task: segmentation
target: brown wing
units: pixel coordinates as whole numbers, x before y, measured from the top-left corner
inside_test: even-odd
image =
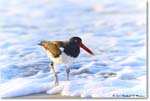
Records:
[[[53,56],[54,57],[60,57],[58,56],[62,53],[61,52],[60,48],[62,43],[55,42],[51,41],[43,41],[42,44],[43,47],[50,52]]]

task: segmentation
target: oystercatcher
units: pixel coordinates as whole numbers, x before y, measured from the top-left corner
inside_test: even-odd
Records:
[[[94,55],[94,53],[83,44],[81,38],[79,37],[72,37],[67,41],[42,41],[37,45],[43,46],[41,47],[45,47],[44,48],[48,54],[48,55],[51,60],[51,65],[50,63],[51,68],[54,73],[55,77],[55,84],[58,84],[58,77],[56,72],[54,68],[54,64],[65,64],[67,68],[66,67],[67,79],[69,82],[69,74],[70,70],[69,66],[72,62],[73,60],[79,56],[80,51],[80,47],[84,49],[87,52],[92,55]]]

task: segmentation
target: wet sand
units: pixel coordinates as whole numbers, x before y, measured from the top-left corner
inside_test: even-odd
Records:
[[[16,97],[12,98],[8,98],[11,99],[79,99],[82,97],[68,96],[63,96],[59,94],[50,95],[45,93],[42,93],[38,94],[33,94],[25,96]]]

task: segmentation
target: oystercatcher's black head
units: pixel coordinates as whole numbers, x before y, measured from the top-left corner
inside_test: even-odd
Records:
[[[92,55],[93,55],[95,54],[82,43],[82,39],[79,37],[71,37],[69,41],[69,42],[77,45],[82,48],[87,52]]]
[[[78,45],[80,45],[82,43],[82,39],[78,37],[71,37],[69,41],[70,43],[74,43]]]

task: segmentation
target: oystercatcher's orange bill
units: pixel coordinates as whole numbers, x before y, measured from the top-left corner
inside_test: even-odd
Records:
[[[95,55],[93,52],[82,43],[80,45],[81,49],[82,48],[87,52],[92,55]]]

